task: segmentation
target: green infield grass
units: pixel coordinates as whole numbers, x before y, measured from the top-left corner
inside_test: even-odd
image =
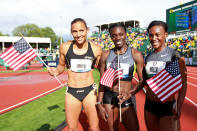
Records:
[[[50,131],[55,128],[65,120],[65,111],[64,107],[65,95],[65,87],[64,87],[52,93],[27,104],[8,112],[4,114],[0,115],[0,131]],[[94,75],[95,81],[98,85],[100,77],[97,69],[95,69],[93,73]]]
[[[0,73],[14,73],[27,72],[47,72],[47,68],[42,68],[42,70],[21,70],[17,71],[11,70],[4,71],[0,71]]]

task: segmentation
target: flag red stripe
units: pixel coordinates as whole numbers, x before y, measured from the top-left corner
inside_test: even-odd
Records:
[[[106,79],[108,79],[107,82],[109,83],[106,83],[110,86],[108,87],[112,87],[114,78],[114,74],[115,72],[112,68],[112,71],[109,78]]]
[[[35,58],[36,54],[33,52],[29,52],[31,53],[27,53],[29,54],[24,57],[22,58],[25,58],[20,60],[20,64],[17,65],[19,66],[25,62],[26,63],[30,62],[29,61],[29,59]]]
[[[167,79],[162,80],[162,83],[157,86],[158,87],[153,90],[155,93],[156,91],[156,93],[161,91],[163,87],[164,89],[166,87],[172,82],[173,78],[171,75],[166,78]],[[161,89],[161,87],[162,87],[162,88]]]
[[[167,75],[165,70],[163,71],[159,74],[155,75],[153,79],[150,81],[148,81],[148,83],[151,87],[158,83],[160,80],[161,79],[165,79],[163,78]]]
[[[172,80],[173,78],[170,76],[168,76],[167,79],[165,79],[160,83],[157,85],[158,86],[153,89],[154,92],[160,92],[162,86],[163,87],[164,87],[168,85],[168,82]]]
[[[101,84],[108,86],[112,85],[111,84],[111,82],[109,82],[113,79],[112,78],[114,71],[113,69],[109,67],[109,70],[108,68],[106,74],[105,72],[101,79]]]
[[[161,76],[162,76],[162,74],[166,72],[164,69],[162,71],[151,78],[147,80],[146,80],[148,84],[150,83],[154,83],[152,82],[155,78],[156,79]]]
[[[0,56],[3,59],[3,57],[8,54],[12,50],[11,48],[13,48],[13,46],[10,47],[8,49],[6,49],[6,51],[1,54]],[[10,49],[11,49],[11,50]]]
[[[170,94],[167,98],[162,98],[161,100],[162,102],[166,102],[167,100],[171,98],[178,92],[182,89],[182,84],[180,87],[176,88],[178,90],[175,90],[172,94],[171,92],[171,96]]]
[[[159,94],[161,93],[159,92],[163,92],[167,90],[165,89],[173,88],[170,86],[173,86],[177,84],[177,82],[182,78],[178,77],[174,77],[176,78],[171,79],[171,81],[167,81],[169,82],[164,86],[160,88],[157,92],[154,93]]]
[[[21,55],[17,57],[17,62],[13,63],[11,67],[13,68],[18,65],[20,64],[18,63],[20,63],[25,59],[34,53],[32,50],[33,49],[30,49],[28,50]]]
[[[118,78],[122,79],[122,72],[118,71],[117,71],[114,76],[114,81],[118,79]]]
[[[17,61],[19,61],[21,57],[25,56],[27,53],[27,52],[22,54],[22,56],[20,53],[16,52],[14,57],[17,57],[10,62],[8,64],[11,66],[15,65]]]
[[[180,83],[174,87],[167,92],[163,95],[159,97],[161,100],[169,98],[169,97],[172,93],[177,92],[178,89],[182,87],[182,84]]]
[[[10,63],[6,63],[11,66],[12,65],[19,59],[20,55],[18,52],[16,52],[14,58],[16,58],[11,61],[8,62]]]
[[[156,79],[152,82],[154,83],[150,83],[150,87],[151,87],[153,91],[158,90],[158,87],[162,85],[163,85],[163,83],[169,82],[167,81],[171,78],[169,73],[165,73],[165,75],[162,75],[162,78]]]
[[[0,57],[5,61],[7,60],[12,53],[12,52],[16,52],[14,48],[11,48],[10,50],[4,53],[5,54]]]
[[[36,54],[34,54],[29,57],[27,58],[29,59],[27,59],[18,66],[13,69],[16,71],[18,70],[25,65],[27,63],[36,57]]]
[[[11,51],[5,54],[3,58],[5,61],[9,60],[9,58],[17,52],[16,50],[12,49]]]
[[[13,51],[12,56],[10,56],[10,59],[6,60],[7,65],[8,64],[12,62],[11,61],[15,60],[13,59],[17,57],[15,51],[14,53]]]
[[[119,79],[123,78],[119,76],[122,75],[122,70],[120,69],[114,70],[114,69],[110,67],[109,66],[103,75],[100,81],[101,84],[109,87],[112,87],[114,81],[119,77],[121,78]]]
[[[29,50],[25,53],[22,54],[24,55],[19,56],[20,59],[10,67],[15,68],[18,66],[20,66],[20,64],[24,61],[29,57],[30,57],[35,54],[35,53],[30,50]],[[25,54],[26,54],[26,55],[25,56]]]
[[[156,96],[163,102],[167,102],[166,101],[180,90],[182,86],[182,82],[181,75],[179,69],[179,68],[178,60],[175,60],[170,63],[161,71],[157,74],[151,78],[147,80],[147,83]]]
[[[16,61],[14,60],[18,58],[17,57],[21,54],[17,53],[15,53],[12,58],[10,58],[7,62],[8,65],[15,62],[12,61]]]
[[[12,50],[12,52],[10,52],[8,54],[4,55],[4,57],[2,58],[10,67],[15,61],[17,61],[17,58],[16,57],[20,56],[20,54],[13,48],[14,50],[11,49]],[[14,54],[11,56],[10,53],[14,52]],[[14,62],[10,61],[11,58]],[[12,59],[12,57],[16,58],[16,59]],[[7,62],[7,61],[9,61]],[[7,59],[8,59],[8,60]]]
[[[110,76],[111,72],[113,71],[110,67],[109,70],[106,71],[109,73],[104,73],[104,74],[101,79],[106,79],[106,77]]]
[[[170,89],[171,91],[171,88],[176,88],[176,87],[180,85],[178,84],[182,84],[181,81],[181,77],[178,78],[180,79],[178,79],[174,82],[165,88],[163,88],[163,90],[161,92],[155,93],[158,94],[158,97],[162,97],[161,96],[166,94],[166,91],[167,93]]]
[[[110,78],[112,73],[113,73],[113,70],[110,69],[106,72],[108,72],[108,74],[104,74],[103,80],[104,79],[108,78],[106,77]],[[103,81],[103,84],[109,85],[109,82],[107,81]]]
[[[37,56],[36,52],[31,47],[25,40],[24,38],[21,38],[19,41],[12,46],[9,47],[5,52],[0,55],[0,56],[9,66],[15,70],[17,70],[24,66],[27,63],[33,59]]]

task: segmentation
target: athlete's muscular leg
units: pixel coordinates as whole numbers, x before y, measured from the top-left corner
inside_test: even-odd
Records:
[[[82,106],[82,103],[77,99],[75,97],[68,93],[66,93],[65,100],[65,106],[66,116],[66,120],[68,124],[68,130],[71,131],[77,131],[78,121]]]
[[[147,130],[148,131],[159,131],[159,118],[153,114],[145,110],[144,112],[145,122]]]
[[[83,101],[83,104],[84,110],[88,118],[89,124],[92,131],[99,131],[99,121],[97,112],[96,107],[96,90],[92,90],[85,98]]]
[[[108,104],[104,104],[104,106],[108,114],[107,122],[109,127],[109,129],[110,131],[114,131],[118,130],[119,122],[119,108],[117,107],[112,106],[114,105]]]
[[[139,131],[139,125],[137,116],[136,111],[134,107],[135,106],[129,106],[131,107],[126,107],[122,108],[122,120],[124,125],[127,130],[133,129],[131,130],[133,131]]]
[[[165,117],[161,117],[160,120],[160,131],[180,131],[180,126],[179,128],[180,124],[179,126],[179,120],[175,120],[174,121],[173,116],[163,116]]]

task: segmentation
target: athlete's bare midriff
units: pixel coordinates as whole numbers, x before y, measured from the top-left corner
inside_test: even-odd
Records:
[[[74,72],[70,70],[67,70],[68,74],[68,86],[75,88],[79,88],[86,87],[94,83],[93,70],[89,71],[90,72],[85,72],[81,73],[80,71],[80,73]]]
[[[131,81],[120,81],[120,91],[125,92],[129,92],[133,87]],[[114,91],[112,92],[117,92],[118,94],[119,90],[119,85],[117,80],[117,84],[116,82],[112,88],[106,87],[110,89],[108,90]]]

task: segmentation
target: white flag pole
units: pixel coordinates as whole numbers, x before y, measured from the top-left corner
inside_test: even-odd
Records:
[[[34,51],[43,64],[48,68],[49,68],[46,64],[40,57],[36,51]],[[54,75],[55,79],[62,85],[60,86],[64,86],[66,84],[62,84],[60,80],[58,79],[56,75]],[[26,40],[24,40],[28,43],[30,47],[31,48],[34,50],[30,44],[29,43],[29,42],[26,41]],[[20,34],[22,37],[23,38],[24,38],[22,34],[20,32]]]
[[[120,82],[119,69],[120,68],[119,65],[120,64],[119,59],[119,52],[117,52],[118,56],[118,78],[119,90],[120,93]],[[120,118],[120,122],[122,122],[122,114],[121,111],[122,113],[121,108],[121,104],[119,104],[119,108]]]

